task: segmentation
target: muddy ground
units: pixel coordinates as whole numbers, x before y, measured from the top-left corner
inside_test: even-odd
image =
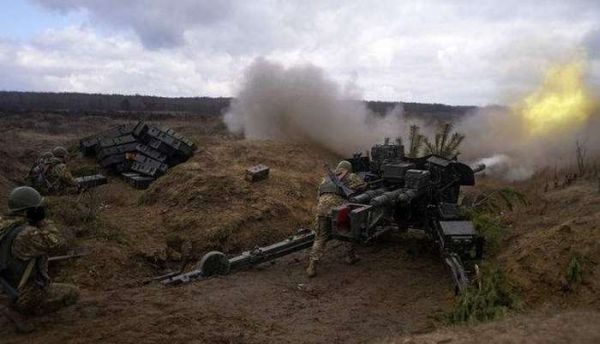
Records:
[[[574,185],[545,192],[538,182],[512,186],[530,195],[531,204],[503,214],[512,231],[504,240],[498,258],[523,294],[525,309],[504,322],[472,327],[447,328],[441,319],[453,306],[454,296],[448,272],[429,243],[415,233],[398,234],[358,251],[363,259],[354,267],[343,264],[343,249],[333,242],[315,280],[304,277],[305,251],[248,271],[169,289],[157,283],[143,284],[146,279],[180,267],[184,247],[190,246],[193,263],[207,251],[217,249],[231,254],[282,239],[312,224],[316,187],[322,175],[322,163],[334,163],[339,158],[321,149],[297,143],[245,140],[227,133],[218,117],[166,116],[152,119],[186,134],[198,143],[199,149],[191,160],[174,168],[145,191],[134,190],[112,175],[108,184],[83,197],[73,196],[49,197],[50,215],[74,246],[85,249],[89,254],[80,260],[57,263],[51,270],[55,280],[78,284],[83,292],[79,304],[33,320],[38,330],[31,334],[18,336],[8,322],[0,318],[0,337],[3,343],[155,343],[168,341],[173,343],[352,342],[477,342],[479,332],[490,341],[519,342],[534,340],[593,342],[599,337],[598,310],[597,260],[600,256],[595,224],[600,208],[600,195],[583,178]],[[82,117],[71,118],[42,114],[2,117],[0,193],[4,198],[12,187],[19,184],[37,155],[59,143],[73,147],[81,137],[136,118]],[[568,293],[560,290],[564,267],[575,253],[584,258],[585,269],[584,282]],[[252,185],[242,178],[245,167],[264,162],[272,168],[270,180]],[[93,172],[94,161],[77,156],[70,165],[73,171]],[[496,186],[497,181],[482,180],[484,187]],[[93,208],[93,220],[81,218]]]

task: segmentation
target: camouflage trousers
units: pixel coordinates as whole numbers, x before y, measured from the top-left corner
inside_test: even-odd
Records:
[[[78,300],[79,294],[79,290],[75,285],[60,283],[51,283],[45,287],[40,286],[34,282],[30,282],[25,285],[19,290],[19,294],[17,299],[12,308],[25,315],[40,315],[50,313],[56,311],[61,308],[72,305]]]
[[[327,242],[331,234],[331,209],[341,205],[344,203],[344,199],[338,195],[332,194],[324,194],[319,197],[317,208],[317,214],[315,218],[315,222],[313,227],[315,232],[315,239],[310,254],[310,260],[318,261],[323,257]],[[348,256],[355,256],[355,244],[348,242],[342,242],[342,245],[345,246]]]

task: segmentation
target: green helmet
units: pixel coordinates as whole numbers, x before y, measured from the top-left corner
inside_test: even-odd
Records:
[[[349,173],[352,172],[352,166],[350,162],[346,160],[344,160],[339,162],[336,168],[336,172],[340,172],[344,171]]]
[[[49,151],[42,153],[40,157],[40,160],[47,160],[54,157],[53,153]]]
[[[11,213],[15,213],[32,208],[36,208],[42,206],[44,203],[44,199],[39,192],[32,188],[27,186],[22,186],[16,188],[12,190],[8,198],[8,207]]]
[[[63,159],[67,157],[68,157],[69,153],[68,153],[67,149],[61,146],[58,146],[52,149],[52,153],[55,157]]]

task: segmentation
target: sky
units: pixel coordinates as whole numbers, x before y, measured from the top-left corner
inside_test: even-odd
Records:
[[[242,86],[244,70],[259,57],[288,66],[311,64],[321,67],[326,75],[343,87],[356,88],[363,99],[393,101],[432,102],[460,105],[504,104],[536,87],[549,66],[579,58],[585,58],[588,84],[600,88],[600,0],[551,1],[497,0],[464,1],[426,0],[415,1],[321,0],[290,1],[276,0],[166,0],[0,0],[0,90],[45,91],[65,91],[173,96],[235,96]]]

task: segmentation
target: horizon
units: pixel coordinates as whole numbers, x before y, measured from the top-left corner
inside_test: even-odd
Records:
[[[162,98],[169,99],[193,99],[198,98],[221,99],[234,99],[237,97],[231,96],[204,96],[200,95],[196,96],[163,96],[148,94],[133,94],[111,93],[95,93],[83,92],[61,91],[36,91],[0,90],[0,93],[22,93],[45,94],[67,94],[88,95],[111,96],[134,97],[138,96],[141,97]],[[392,100],[360,99],[354,99],[355,101],[370,102],[410,104],[439,105],[453,107],[494,107],[498,106],[503,107],[508,106],[501,104],[488,104],[483,106],[464,104],[449,104],[430,102],[416,102],[397,100]]]

